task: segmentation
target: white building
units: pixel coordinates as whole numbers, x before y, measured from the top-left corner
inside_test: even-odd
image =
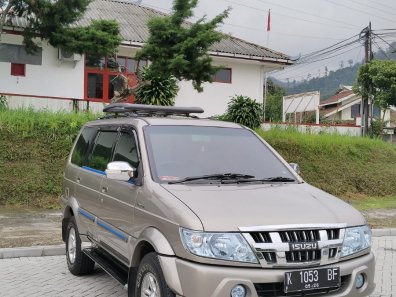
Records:
[[[362,98],[361,96],[354,93],[351,86],[342,86],[334,95],[320,103],[319,108],[321,111],[323,119],[330,121],[350,122],[360,126],[361,124],[361,117],[360,113]],[[386,126],[394,126],[393,122],[395,117],[394,116],[394,111],[395,107],[391,107],[386,110],[381,110],[375,105],[371,108],[370,104],[370,117],[377,119],[381,118],[385,122]]]
[[[10,107],[32,106],[37,109],[46,108],[53,110],[63,109],[68,110],[78,107],[84,109],[88,106],[92,109],[98,111],[103,108],[102,102],[108,102],[113,96],[112,86],[110,82],[118,74],[113,58],[95,57],[95,55],[81,55],[63,53],[42,41],[38,52],[33,56],[27,55],[22,44],[21,31],[25,24],[25,19],[14,19],[12,27],[6,27],[0,43],[0,94],[6,95]],[[263,81],[265,73],[292,64],[288,56],[261,46],[230,36],[212,47],[210,53],[213,58],[214,64],[222,67],[221,71],[216,75],[213,83],[204,83],[204,92],[199,93],[194,90],[190,82],[180,81],[180,90],[176,99],[176,106],[200,106],[204,108],[206,116],[223,114],[232,95],[239,94],[246,95],[261,102],[263,97]],[[116,0],[93,0],[84,16],[78,23],[82,26],[87,25],[94,19],[116,19],[119,23],[123,40],[117,54],[117,62],[123,66],[123,72],[128,78],[131,86],[136,84],[136,62],[133,58],[137,50],[143,46],[149,35],[146,23],[152,16],[164,16],[159,12],[133,3]],[[135,100],[132,95],[130,101]]]

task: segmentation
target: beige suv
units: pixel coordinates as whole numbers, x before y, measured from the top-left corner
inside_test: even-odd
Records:
[[[95,262],[128,289],[128,296],[244,297],[293,296],[368,296],[374,289],[374,257],[371,251],[371,232],[362,215],[348,204],[304,182],[290,164],[286,163],[279,154],[251,130],[238,124],[198,118],[191,115],[204,112],[199,108],[165,107],[130,104],[112,104],[105,108],[106,117],[86,124],[82,129],[73,147],[64,171],[62,206],[64,213],[62,232],[66,247],[66,258],[70,272],[76,275],[92,273]]]

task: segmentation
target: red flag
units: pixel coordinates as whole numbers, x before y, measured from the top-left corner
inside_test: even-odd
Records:
[[[271,10],[269,8],[268,13],[267,28],[267,32],[271,31],[270,30],[270,26],[271,16],[270,14]]]

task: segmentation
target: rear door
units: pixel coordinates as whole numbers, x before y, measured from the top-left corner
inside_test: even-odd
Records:
[[[77,221],[83,224],[83,226],[79,226],[80,231],[85,233],[85,231],[92,232],[94,228],[94,223],[93,216],[89,213],[93,210],[98,198],[100,183],[97,179],[93,178],[91,173],[84,169],[86,166],[88,161],[88,157],[94,145],[98,130],[96,127],[84,127],[78,139],[71,156],[71,163],[66,172],[65,170],[65,177],[71,186],[69,190],[72,196],[77,200],[79,206],[78,213],[75,215],[80,219]]]
[[[76,177],[76,196],[78,199],[80,208],[79,211],[80,218],[88,224],[88,231],[93,238],[96,240],[98,228],[93,219],[99,215],[99,209],[100,205],[99,201],[100,197],[100,186],[105,174],[105,169],[112,156],[113,149],[117,135],[117,131],[110,128],[99,128],[97,131],[94,143],[88,152],[86,161],[83,166],[81,166]]]

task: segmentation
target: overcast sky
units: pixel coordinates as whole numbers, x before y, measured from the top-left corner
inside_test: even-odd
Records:
[[[396,29],[396,0],[391,0],[199,0],[199,4],[195,11],[195,17],[206,15],[210,18],[221,12],[228,7],[233,7],[230,15],[221,28],[224,32],[243,39],[287,54],[294,57],[321,49],[358,34],[371,20],[373,30],[386,29]],[[297,81],[309,71],[314,76],[323,75],[325,65],[330,69],[336,69],[340,67],[340,61],[343,60],[346,67],[348,59],[359,61],[365,56],[362,49],[356,44],[355,48],[342,55],[314,64],[309,65],[296,71],[286,71],[277,75],[283,79],[287,77],[292,80],[294,75]],[[172,0],[143,0],[141,4],[169,13],[172,6]],[[271,9],[271,29],[268,37],[267,30],[267,18],[269,9]],[[387,44],[381,40],[377,40],[373,48],[375,50],[379,47],[388,48]],[[388,37],[387,42],[396,41],[396,37]]]

